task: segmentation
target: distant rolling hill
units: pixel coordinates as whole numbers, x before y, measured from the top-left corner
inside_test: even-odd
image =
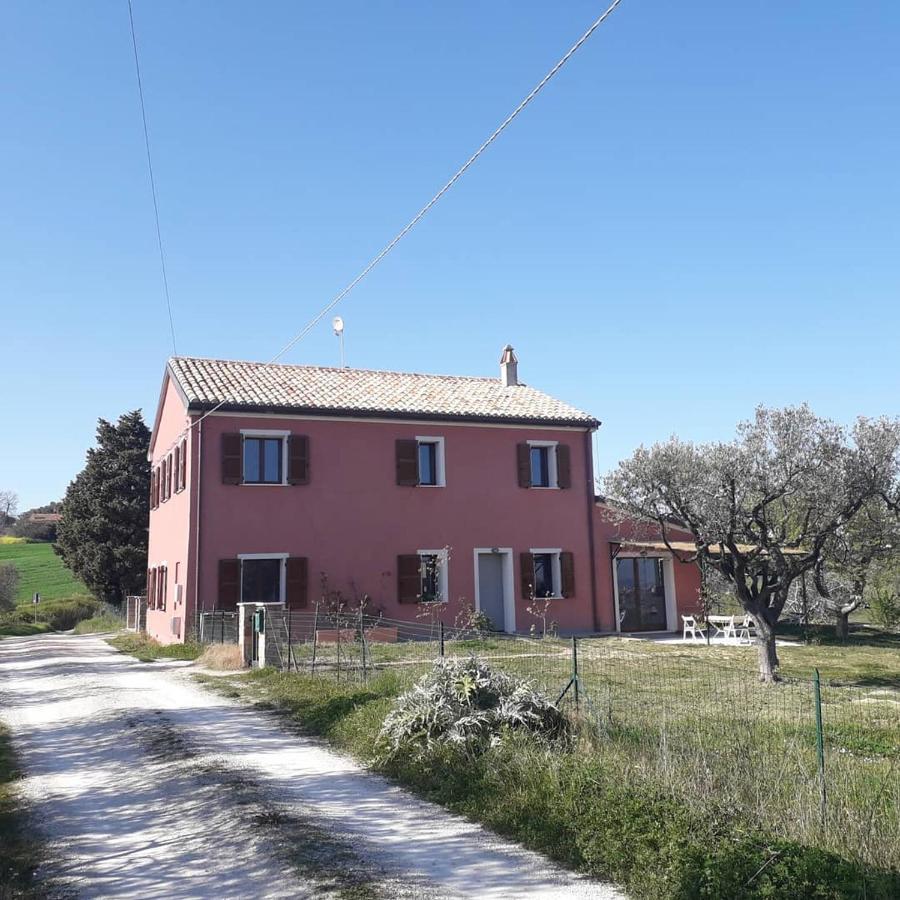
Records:
[[[54,553],[52,545],[48,543],[40,543],[0,542],[0,563],[14,563],[21,574],[17,599],[19,603],[30,602],[34,591],[40,592],[42,599],[48,600],[90,596],[87,587],[74,576],[64,565],[61,559]]]

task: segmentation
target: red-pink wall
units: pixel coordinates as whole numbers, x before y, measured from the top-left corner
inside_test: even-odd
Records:
[[[630,541],[660,541],[659,529],[652,524],[632,519],[623,520],[602,502],[595,505],[594,528],[597,551],[598,605],[603,612],[602,630],[616,631],[613,571],[613,549],[620,544]],[[700,573],[696,564],[682,562],[676,559],[673,563],[673,569],[676,605],[676,615],[689,614],[697,611],[699,607]],[[690,535],[672,527],[670,531],[671,540],[688,540]],[[681,623],[679,618],[669,623],[673,630],[680,630]],[[657,552],[650,555],[671,556],[665,552]]]
[[[202,464],[200,578],[200,607],[214,608],[217,598],[218,560],[244,553],[284,553],[308,558],[311,603],[319,594],[320,573],[327,573],[330,587],[350,594],[352,583],[389,617],[416,618],[417,607],[397,603],[396,555],[449,547],[447,623],[452,623],[462,598],[475,605],[475,548],[513,548],[517,630],[527,630],[533,620],[526,614],[519,581],[519,553],[534,548],[557,548],[574,553],[576,596],[558,601],[553,614],[562,629],[592,630],[594,626],[588,529],[592,492],[591,462],[584,429],[509,428],[485,425],[251,417],[211,416],[202,423]],[[301,486],[238,486],[221,484],[220,434],[243,429],[287,430],[310,437],[310,484]],[[571,447],[571,489],[522,489],[517,484],[516,444],[530,439],[559,441]],[[404,487],[396,485],[395,440],[436,435],[445,438],[446,488]]]
[[[174,385],[167,379],[164,389],[162,410],[151,457],[151,465],[155,468],[174,448],[175,443],[183,437],[187,439],[188,454],[186,472],[187,488],[179,493],[174,492],[175,479],[173,474],[173,493],[169,499],[150,512],[150,524],[148,554],[148,569],[166,564],[168,571],[165,609],[147,610],[147,629],[149,634],[165,644],[182,640],[185,634],[185,625],[190,625],[189,613],[190,597],[194,584],[191,567],[191,489],[194,464],[191,451],[192,435],[190,430],[183,434],[189,422],[183,402]],[[176,586],[182,584],[182,602],[176,603]],[[172,619],[178,620],[176,631],[172,629]]]
[[[543,429],[470,424],[214,415],[188,430],[187,488],[151,511],[148,566],[168,565],[167,609],[148,611],[148,632],[162,642],[180,641],[191,627],[196,608],[216,608],[218,591],[218,561],[247,553],[283,553],[308,557],[310,603],[318,598],[321,573],[328,575],[330,587],[351,596],[353,589],[371,596],[371,609],[392,618],[415,619],[418,607],[397,603],[396,555],[449,547],[448,603],[441,617],[452,624],[462,600],[475,603],[475,548],[512,548],[516,628],[526,632],[533,622],[521,597],[518,554],[536,548],[557,548],[574,553],[576,596],[554,601],[552,616],[564,632],[616,631],[611,543],[657,538],[652,526],[614,521],[607,506],[594,503],[590,444],[583,429]],[[310,484],[294,486],[225,486],[221,480],[221,434],[243,429],[288,431],[309,436]],[[563,490],[519,488],[517,479],[516,444],[529,440],[553,440],[570,445],[572,488]],[[400,487],[395,478],[395,440],[419,436],[445,438],[446,488]],[[176,387],[167,381],[153,451],[154,467],[169,452],[190,421]],[[700,575],[693,564],[674,563],[676,599],[679,614],[696,610]],[[177,583],[183,584],[183,602],[175,605]],[[591,567],[591,528],[595,544]]]

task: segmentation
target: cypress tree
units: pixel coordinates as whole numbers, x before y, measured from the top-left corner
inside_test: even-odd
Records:
[[[149,511],[150,466],[147,457],[150,434],[139,409],[122,415],[114,425],[102,419],[98,420],[97,445],[88,451],[85,467],[69,485],[60,510],[62,516],[54,549],[70,570],[84,582],[97,598],[116,604],[121,603],[127,595],[142,592],[145,586]]]

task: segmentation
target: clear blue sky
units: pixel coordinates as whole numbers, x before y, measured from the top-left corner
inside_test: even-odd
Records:
[[[674,433],[696,440],[724,437],[758,405],[804,402],[839,420],[900,410],[900,5],[892,0],[855,4],[806,0],[779,4],[627,0],[554,82],[407,240],[343,303],[348,361],[352,366],[493,375],[503,343],[515,344],[522,378],[600,417],[599,468],[607,470],[636,446]],[[356,273],[502,119],[597,14],[604,2],[192,2],[134,1],[179,352],[249,359],[267,359]],[[5,6],[0,48],[0,318],[5,386],[0,396],[0,487],[18,490],[23,508],[58,498],[83,463],[97,420],[140,406],[151,420],[170,340],[164,309],[125,1],[38,4],[16,0]],[[336,364],[337,342],[325,322],[288,357],[294,363]]]

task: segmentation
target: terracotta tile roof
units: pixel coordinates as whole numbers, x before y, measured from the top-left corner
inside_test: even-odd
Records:
[[[600,424],[592,416],[526,385],[504,387],[498,378],[433,375],[382,371],[259,363],[174,356],[169,361],[169,370],[186,397],[191,411],[204,411],[220,403],[225,411],[261,411],[466,420],[589,426]]]

